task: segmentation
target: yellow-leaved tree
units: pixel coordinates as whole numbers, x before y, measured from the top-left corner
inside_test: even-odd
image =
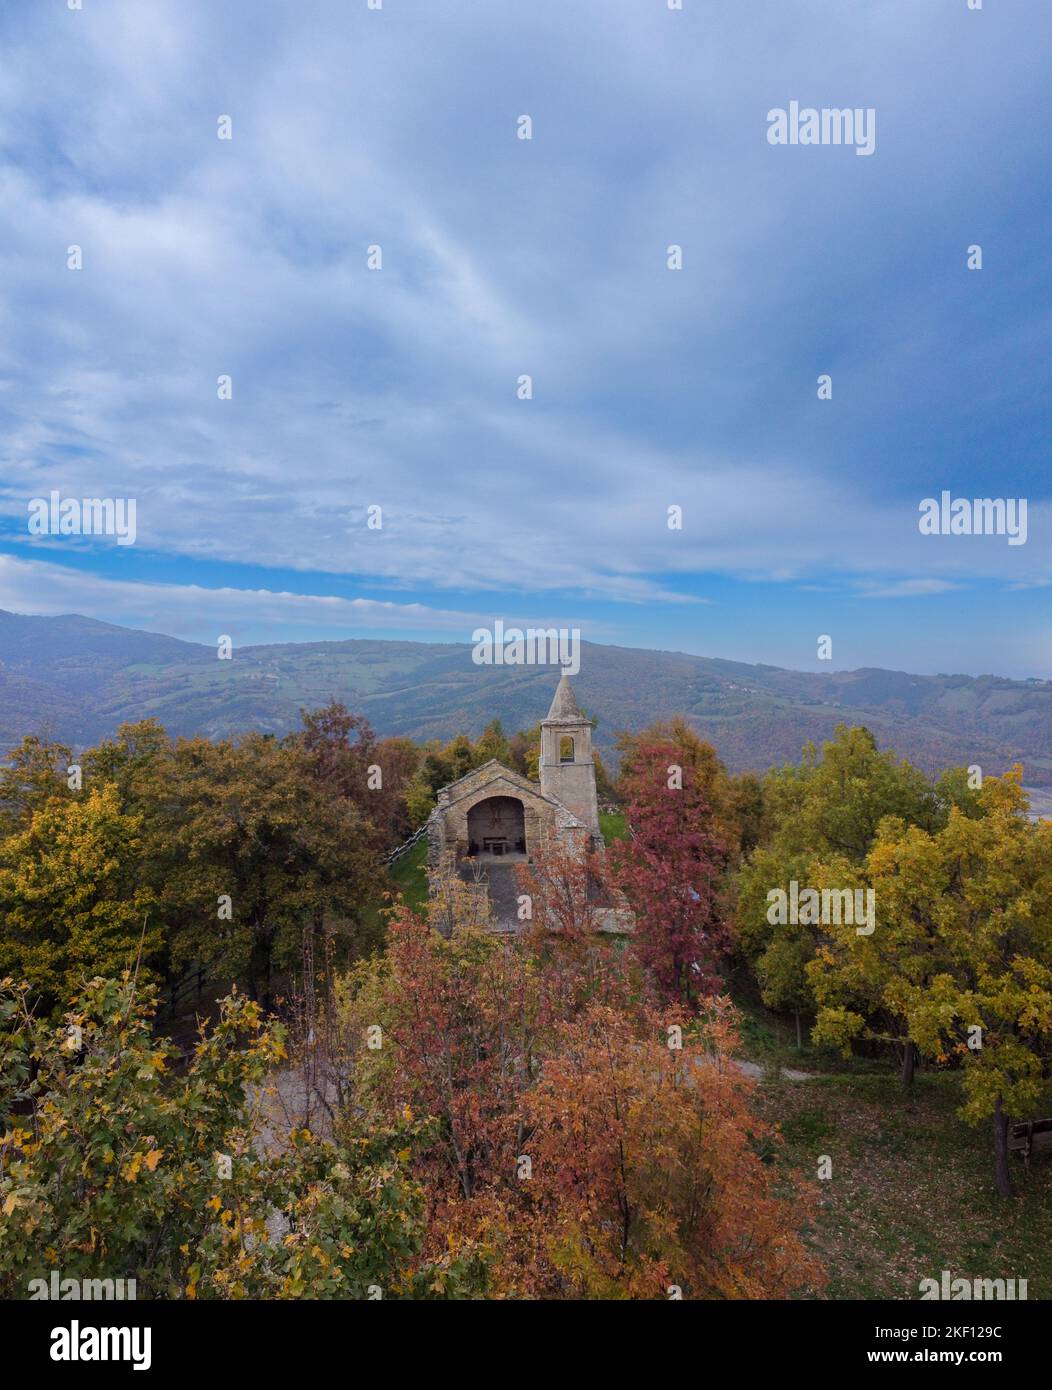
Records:
[[[945,827],[933,834],[892,819],[884,824],[868,859],[868,876],[876,894],[876,931],[867,938],[843,929],[809,968],[821,1003],[816,1036],[843,1043],[863,1029],[862,1012],[845,1006],[849,994],[895,1020],[924,1057],[961,1067],[964,1093],[963,1117],[973,1123],[992,1122],[996,1184],[1003,1196],[1013,1192],[1008,1165],[1009,1120],[1029,1118],[1047,1090],[1052,1048],[1052,822],[1030,823],[1019,768],[1000,778],[987,779],[980,796],[980,816],[971,816],[954,806]]]
[[[33,812],[26,827],[0,843],[0,914],[4,923],[0,941],[0,974],[26,981],[45,1009],[63,1004],[91,978],[101,974],[116,976],[139,960],[148,961],[161,949],[161,931],[152,918],[153,896],[141,879],[140,817],[122,814],[116,787],[108,785],[77,798],[52,799]]]

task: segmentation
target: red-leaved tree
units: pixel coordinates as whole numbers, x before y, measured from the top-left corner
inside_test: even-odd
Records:
[[[733,1064],[733,1013],[725,1000],[712,1000],[692,1022],[679,1007],[648,1007],[623,953],[608,941],[594,940],[595,956],[557,931],[502,938],[470,926],[446,939],[403,907],[393,915],[387,955],[359,966],[349,979],[344,1020],[359,1037],[374,1039],[356,1051],[354,1107],[343,1117],[349,1147],[377,1125],[428,1121],[410,1162],[427,1202],[426,1258],[470,1252],[487,1263],[490,1295],[517,1298],[667,1298],[673,1285],[687,1298],[778,1297],[814,1284],[818,1274],[794,1232],[799,1196],[777,1196],[788,1175],[759,1158],[756,1145],[774,1137],[750,1109],[751,1084]]]
[[[710,805],[691,765],[683,763],[676,745],[657,742],[637,747],[630,774],[623,780],[631,838],[617,842],[611,852],[613,882],[625,895],[635,913],[634,948],[666,999],[691,1007],[718,987],[718,963],[728,940],[721,897],[728,855],[724,842],[715,829]]]

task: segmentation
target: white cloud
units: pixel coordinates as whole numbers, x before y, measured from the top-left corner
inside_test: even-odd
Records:
[[[100,578],[64,566],[0,555],[0,608],[32,615],[51,615],[73,611],[117,622],[181,635],[190,629],[204,637],[212,626],[216,633],[236,630],[239,623],[292,633],[296,629],[331,630],[332,635],[343,637],[370,629],[451,632],[466,641],[474,624],[492,620],[491,615],[440,609],[420,604],[226,587],[210,588],[195,584],[158,584]]]
[[[609,0],[539,1],[526,13],[484,2],[370,11],[335,0],[312,2],[309,24],[294,6],[186,0],[93,0],[80,14],[42,7],[10,24],[10,66],[0,86],[0,122],[14,157],[0,173],[0,282],[0,418],[7,440],[1,510],[20,524],[28,497],[48,491],[137,497],[140,550],[198,559],[367,578],[377,588],[470,596],[500,590],[637,604],[693,602],[706,574],[800,582],[861,581],[868,597],[902,597],[983,579],[1023,585],[1052,582],[1049,505],[1032,498],[1027,547],[917,536],[918,473],[955,446],[937,432],[875,464],[871,444],[890,418],[903,439],[933,380],[981,396],[988,416],[1027,390],[1025,378],[976,369],[975,346],[955,335],[952,371],[944,363],[946,292],[927,281],[924,314],[903,271],[895,209],[914,210],[917,183],[952,193],[962,167],[973,177],[1039,84],[1005,16],[981,53],[943,18],[904,2],[847,18],[840,0],[818,0],[801,26],[782,8],[705,14],[623,5],[610,23]],[[769,105],[828,86],[833,79],[882,108],[877,160],[773,159],[762,137]],[[1022,64],[997,109],[960,110],[950,139],[925,120],[1006,51]],[[314,623],[329,599],[261,592],[238,601]],[[210,590],[172,585],[172,608],[211,610]],[[1036,329],[1012,323],[976,337],[1003,350],[1009,331],[1022,352]],[[837,383],[829,414],[814,400],[814,377],[829,365]],[[98,580],[97,596],[144,612],[147,600]],[[685,271],[664,270],[665,245],[685,244]],[[64,270],[66,245],[84,245],[85,271]],[[515,117],[533,112],[535,141],[515,140]],[[385,270],[365,271],[365,246],[383,243]],[[365,506],[384,506],[384,531],[364,531]],[[234,401],[215,400],[219,373],[234,375]],[[534,401],[514,398],[521,372],[534,376]],[[668,504],[684,506],[684,531],[667,531]],[[234,140],[215,139],[217,115],[233,115]]]
[[[444,609],[421,603],[219,586],[141,582],[101,577],[50,562],[0,555],[0,609],[31,615],[49,616],[73,612],[124,625],[212,642],[221,633],[228,633],[243,641],[340,639],[372,633],[398,633],[468,642],[476,626],[492,627],[497,616],[508,626],[563,626],[563,619],[537,612]],[[586,640],[609,640],[609,625],[579,618],[574,623],[583,629]]]

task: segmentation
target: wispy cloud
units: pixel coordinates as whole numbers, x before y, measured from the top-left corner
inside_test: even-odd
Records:
[[[931,596],[960,590],[965,586],[947,581],[933,578],[919,578],[869,586],[863,585],[860,590],[860,596],[864,598],[902,598]]]
[[[24,614],[43,615],[77,612],[118,623],[211,641],[221,633],[250,632],[254,641],[269,636],[286,640],[344,637],[386,632],[468,642],[475,626],[491,626],[498,615],[507,624],[541,627],[556,624],[554,616],[540,612],[446,609],[422,603],[224,586],[138,582],[98,576],[49,563],[0,554],[0,608]],[[587,640],[610,640],[610,624],[581,618]]]
[[[225,587],[140,583],[100,578],[60,566],[0,555],[0,607],[22,613],[48,615],[64,612],[111,613],[112,620],[180,635],[190,630],[203,636],[210,620],[217,636],[241,624],[250,624],[254,633],[272,626],[289,633],[298,627],[315,632],[324,628],[341,637],[366,629],[455,632],[465,641],[475,623],[493,621],[490,614],[445,610],[422,604]]]

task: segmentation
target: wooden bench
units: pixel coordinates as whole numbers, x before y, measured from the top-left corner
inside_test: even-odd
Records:
[[[1027,1166],[1029,1166],[1034,1136],[1048,1133],[1052,1133],[1052,1118],[1037,1120],[1032,1120],[1012,1125],[1009,1134],[1009,1152],[1019,1152],[1023,1154]]]

